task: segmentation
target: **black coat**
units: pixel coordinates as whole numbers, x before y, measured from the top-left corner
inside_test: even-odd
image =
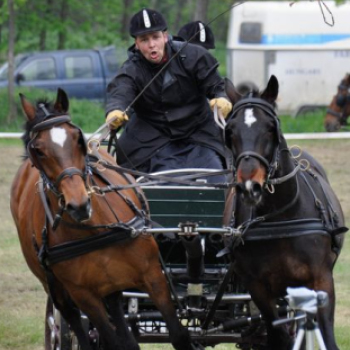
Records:
[[[215,150],[224,157],[224,149],[221,129],[215,124],[207,99],[218,97],[227,97],[224,88],[224,81],[217,72],[218,62],[207,50],[199,46],[189,44],[182,49],[180,53],[143,93],[133,106],[133,112],[119,141],[118,163],[127,166],[138,166],[148,159],[161,147],[173,140],[185,139],[191,142],[204,145]],[[117,75],[108,85],[108,96],[106,108],[106,113],[116,109],[124,111],[134,99],[161,68],[163,65],[154,65],[148,62],[134,46],[128,50],[129,58],[120,69]],[[169,59],[186,43],[174,41],[169,41],[166,47]]]

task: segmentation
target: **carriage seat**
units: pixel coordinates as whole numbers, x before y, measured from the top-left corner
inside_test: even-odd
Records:
[[[179,223],[189,222],[193,222],[202,227],[222,227],[222,220],[225,202],[225,190],[220,188],[210,187],[204,186],[204,181],[203,176],[197,179],[198,182],[203,182],[203,186],[179,185],[174,184],[148,185],[141,186],[147,198],[150,208],[151,219],[164,227],[178,227]],[[173,177],[186,174],[186,175],[206,172],[208,173],[217,171],[214,169],[179,169],[175,170],[170,170],[151,174],[154,175],[161,175]],[[142,183],[145,179],[139,178],[137,181]]]

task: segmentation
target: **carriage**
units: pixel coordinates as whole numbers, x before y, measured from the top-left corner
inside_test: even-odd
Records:
[[[156,178],[160,175],[172,179],[188,177],[197,182],[197,186],[189,184],[147,184],[146,178],[139,178],[138,182],[145,194],[149,204],[152,223],[152,228],[143,231],[154,236],[160,249],[160,259],[164,273],[167,278],[173,301],[182,324],[188,328],[192,339],[203,346],[213,346],[223,343],[234,343],[242,349],[260,349],[266,342],[266,330],[260,313],[247,291],[243,289],[236,275],[227,272],[230,268],[230,260],[227,254],[218,257],[225,247],[224,240],[241,234],[231,228],[223,226],[223,214],[225,206],[225,189],[212,187],[203,179],[203,175],[215,175],[216,171],[212,169],[181,169],[152,174]],[[123,292],[125,318],[139,343],[169,343],[169,335],[161,314],[156,308],[147,294],[136,290],[128,290]],[[80,349],[77,339],[57,310],[53,306],[49,300],[46,315],[46,344],[50,344],[47,349],[76,350]],[[96,350],[100,349],[98,333],[86,316],[82,314],[82,319]],[[281,315],[286,315],[287,309],[285,301],[281,300]]]
[[[139,349],[138,343],[171,343],[176,350],[192,350],[224,343],[233,343],[245,350],[262,349],[289,350],[293,344],[293,328],[274,328],[273,321],[291,312],[284,298],[287,288],[303,286],[328,292],[330,303],[316,314],[328,350],[338,350],[333,331],[335,296],[332,271],[342,247],[346,227],[340,204],[332,190],[322,166],[308,153],[289,149],[282,134],[274,107],[278,92],[278,79],[272,75],[265,90],[242,97],[229,81],[226,87],[227,93],[235,107],[225,128],[226,144],[232,155],[232,168],[225,172],[230,175],[226,184],[213,184],[205,181],[210,176],[219,174],[213,169],[186,169],[158,174],[142,174],[120,168],[110,154],[97,148],[95,142],[86,143],[81,130],[73,124],[68,113],[68,96],[59,89],[55,103],[39,102],[34,106],[22,96],[22,106],[28,120],[24,137],[28,157],[23,163],[14,179],[11,194],[11,209],[17,228],[23,253],[29,267],[43,285],[48,295],[45,338],[46,350],[105,349]],[[130,175],[139,175],[137,181]]]

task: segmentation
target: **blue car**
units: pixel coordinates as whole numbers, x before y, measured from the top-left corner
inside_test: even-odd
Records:
[[[26,86],[56,91],[58,87],[64,89],[70,97],[93,100],[104,102],[105,99],[106,87],[109,81],[116,74],[118,67],[118,59],[115,47],[107,47],[102,49],[70,50],[48,51],[21,54],[15,57],[15,66],[14,79],[17,86]],[[0,69],[0,89],[8,86],[8,63],[5,63]]]

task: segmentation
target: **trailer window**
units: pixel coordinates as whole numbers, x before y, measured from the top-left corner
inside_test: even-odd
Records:
[[[262,40],[262,24],[258,22],[242,22],[240,28],[239,39],[240,43],[260,44]]]

